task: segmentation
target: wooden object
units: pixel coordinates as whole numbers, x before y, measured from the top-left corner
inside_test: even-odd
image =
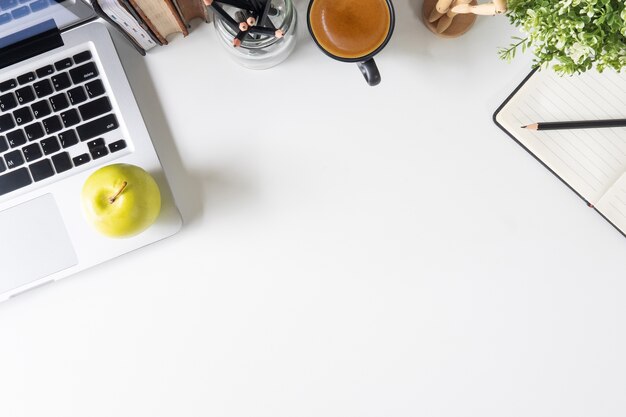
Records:
[[[433,22],[437,21],[439,19],[443,16],[443,14],[437,11],[436,7],[434,8],[433,8],[427,20],[432,23]]]
[[[436,29],[438,33],[442,33],[446,31],[450,26],[452,24],[453,20],[458,14],[453,11],[448,9],[447,13],[438,20]],[[454,4],[467,4],[471,2],[471,0],[456,0]]]
[[[180,15],[186,25],[189,26],[191,21],[198,18],[204,20],[202,21],[209,22],[209,17],[208,10],[202,0],[174,0]]]
[[[166,38],[173,33],[183,33],[184,37],[188,35],[188,31],[171,0],[156,1],[152,0],[130,0],[133,7],[161,42],[165,45],[168,43]]]
[[[436,6],[439,0],[424,0],[422,9],[423,21],[426,27],[437,36],[445,38],[455,38],[460,36],[467,32],[471,28],[475,21],[477,16],[474,14],[465,14],[448,16],[447,12],[438,19],[431,21],[430,20],[433,16],[433,10],[437,11]],[[440,33],[437,29],[440,20],[445,18],[441,25],[447,25],[448,27]],[[475,5],[477,4],[476,0],[471,0],[470,4]]]
[[[507,5],[507,0],[493,0],[494,3],[496,7],[496,14],[502,14],[506,12],[508,8]]]
[[[479,15],[492,16],[496,14],[496,7],[495,3],[485,3],[479,5],[463,4],[459,4],[453,7],[452,10],[453,12],[461,14],[472,14]]]
[[[438,0],[435,6],[435,8],[439,13],[443,14],[447,13],[450,8],[450,7],[453,2],[453,0]]]

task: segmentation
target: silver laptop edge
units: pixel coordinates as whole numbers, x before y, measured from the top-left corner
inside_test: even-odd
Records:
[[[3,266],[3,260],[11,261],[8,255],[0,255],[0,302],[30,289],[68,276],[100,263],[172,235],[180,229],[182,220],[174,201],[161,166],[111,38],[105,26],[96,22],[76,27],[61,34],[64,46],[49,51],[0,70],[0,81],[16,77],[41,66],[86,50],[90,50],[97,65],[119,123],[119,129],[100,135],[108,139],[125,139],[130,146],[122,152],[110,154],[94,163],[74,168],[70,171],[42,181],[33,188],[29,187],[0,196],[0,217],[7,212],[20,213],[22,208],[36,210],[34,201],[56,205],[75,255],[75,264],[63,269],[49,273],[7,289],[3,292],[2,281],[13,274],[21,272],[20,265]],[[81,210],[80,191],[87,177],[98,168],[111,163],[125,163],[137,165],[152,173],[159,184],[162,194],[162,206],[161,213],[156,223],[143,233],[129,239],[112,239],[98,234],[86,221]],[[38,255],[37,262],[50,262],[46,254]],[[73,258],[68,251],[68,263]],[[55,243],[56,238],[50,242]]]

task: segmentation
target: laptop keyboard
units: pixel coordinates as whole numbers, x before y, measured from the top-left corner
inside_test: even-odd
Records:
[[[87,50],[11,79],[0,82],[0,196],[86,164],[94,164],[96,160],[125,148],[128,144],[122,139],[114,139],[108,142],[100,136],[117,129],[119,125],[98,70],[91,53]]]
[[[29,15],[38,12],[47,8],[51,5],[58,3],[60,1],[54,0],[0,0],[0,26]]]

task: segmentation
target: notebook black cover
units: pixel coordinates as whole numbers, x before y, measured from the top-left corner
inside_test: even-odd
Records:
[[[540,158],[531,151],[524,145],[509,131],[502,126],[497,120],[497,116],[508,103],[518,92],[534,74],[538,72],[538,69],[533,69],[495,111],[492,117],[493,122],[504,132],[531,155],[556,177],[579,197],[583,200],[588,207],[592,208],[626,238],[626,234],[613,223],[592,204],[584,198],[581,194],[543,162]]]

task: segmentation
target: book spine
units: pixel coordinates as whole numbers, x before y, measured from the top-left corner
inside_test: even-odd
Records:
[[[137,13],[128,0],[118,0],[118,2],[122,8],[124,8],[135,20],[144,30],[152,39],[153,41],[159,45],[163,45],[156,35],[152,31],[148,26],[142,19],[140,15]]]
[[[137,43],[146,51],[156,46],[157,45],[150,36],[135,20],[132,15],[117,2],[117,0],[98,0],[103,11],[125,31],[138,42]]]
[[[209,22],[209,15],[208,10],[203,0],[172,0],[179,14],[187,26],[190,27],[190,22],[193,20],[198,18],[203,20],[206,24]]]
[[[145,22],[158,39],[162,45],[168,45],[168,41],[166,40],[164,35],[160,33],[153,23],[146,15],[141,8],[137,2],[137,0],[129,0],[131,5],[144,22]]]
[[[98,0],[92,0],[91,5],[97,15],[119,31],[131,44],[142,56],[146,56],[146,50],[141,46],[137,42],[132,36],[119,26],[119,24],[114,21],[103,11],[98,2]]]
[[[172,0],[164,0],[168,7],[174,18],[177,22],[179,26],[180,30],[183,34],[183,36],[188,36],[189,32],[187,27],[180,16],[175,7]]]
[[[181,18],[186,27],[190,27],[190,19],[186,16],[181,7],[181,4],[180,0],[173,0],[173,3],[178,14]]]

